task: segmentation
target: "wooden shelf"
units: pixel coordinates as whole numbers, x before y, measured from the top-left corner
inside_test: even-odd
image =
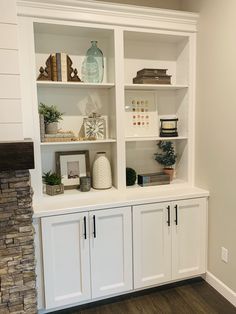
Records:
[[[125,90],[177,90],[184,89],[188,88],[188,85],[178,85],[160,84],[161,85],[155,84],[128,84],[126,85],[125,86]]]
[[[115,143],[116,141],[116,139],[105,139],[103,140],[90,140],[80,141],[58,142],[43,142],[39,145],[43,146],[47,146],[64,145],[74,145],[91,144],[108,143]]]
[[[91,88],[98,89],[110,89],[114,87],[116,85],[113,83],[92,83],[74,82],[69,82],[51,81],[36,81],[37,87],[40,88],[48,87],[61,88],[82,88],[87,89]]]
[[[186,140],[189,138],[184,136],[174,137],[163,137],[155,136],[153,137],[128,137],[124,140],[127,142],[145,141],[157,141],[164,140],[162,141],[171,140]]]

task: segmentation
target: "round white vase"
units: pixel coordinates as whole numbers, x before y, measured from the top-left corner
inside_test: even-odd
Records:
[[[112,187],[112,181],[111,166],[105,152],[98,152],[96,155],[93,165],[92,172],[92,185],[94,189],[108,189]]]

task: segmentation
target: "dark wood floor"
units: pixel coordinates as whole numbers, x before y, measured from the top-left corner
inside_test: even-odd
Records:
[[[160,314],[170,314],[168,313],[181,314],[202,313],[211,314],[217,313],[224,314],[236,314],[236,308],[225,299],[215,290],[202,279],[196,279],[191,281],[187,281],[183,283],[172,286],[161,287],[140,293],[136,295],[123,296],[118,298],[113,298],[111,303],[107,299],[105,305],[103,300],[102,302],[61,311],[54,312],[54,314]]]

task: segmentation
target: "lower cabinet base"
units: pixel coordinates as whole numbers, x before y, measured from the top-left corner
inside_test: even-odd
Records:
[[[60,307],[53,309],[48,310],[40,309],[38,310],[38,314],[44,314],[52,312],[55,314],[57,313],[54,311],[59,311],[63,309],[78,310],[79,310],[96,307],[96,306],[108,304],[120,301],[125,300],[131,297],[146,295],[152,293],[166,289],[168,289],[191,283],[203,281],[205,276],[205,274],[201,274],[201,275],[196,276],[184,279],[184,280],[173,281],[161,284],[157,286],[149,287],[136,290],[127,291],[123,293],[117,295],[113,295],[101,298],[91,300],[82,302],[77,304],[71,304],[70,306],[64,307]]]

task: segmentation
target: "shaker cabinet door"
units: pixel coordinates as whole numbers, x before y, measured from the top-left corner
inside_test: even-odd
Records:
[[[79,213],[75,214],[64,215],[42,218],[42,229],[44,270],[45,290],[45,295],[46,309],[48,309],[75,303],[90,299],[90,278],[89,255],[89,236],[84,234],[88,229],[88,213]]]
[[[92,297],[95,298],[127,291],[132,289],[132,247],[131,224],[131,207],[124,207],[105,210],[94,211],[89,214],[90,224],[90,238],[91,260],[91,273]]]
[[[199,198],[200,199],[195,199],[173,202],[172,211],[172,253],[172,279],[179,279],[201,274],[206,271],[206,251],[207,229],[207,200]]]
[[[135,289],[159,284],[160,283],[168,281],[171,279],[171,235],[170,214],[171,208],[169,203],[157,203],[153,204],[148,204],[136,206],[133,206],[133,225],[134,273],[134,287]]]

